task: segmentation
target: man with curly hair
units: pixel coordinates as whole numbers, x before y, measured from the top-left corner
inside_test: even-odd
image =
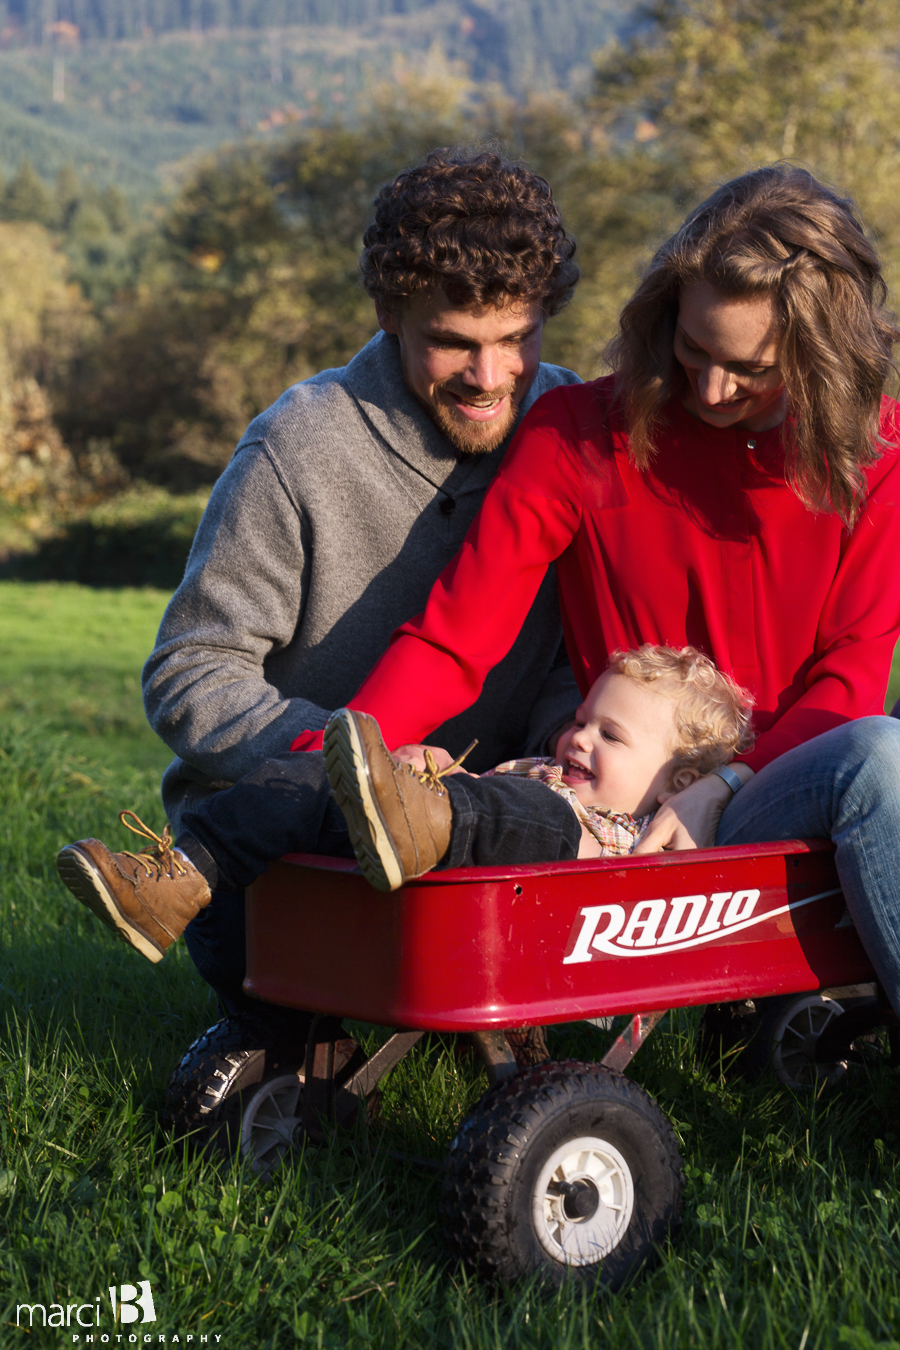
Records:
[[[295,385],[250,425],[211,495],[180,586],[172,598],[144,673],[145,704],[151,725],[177,756],[163,778],[163,801],[175,835],[192,838],[193,890],[182,882],[186,859],[158,842],[142,852],[111,854],[94,840],[62,850],[59,867],[67,885],[133,946],[156,961],[185,928],[190,955],[229,1013],[245,1009],[243,875],[221,876],[202,843],[210,809],[227,818],[230,785],[242,779],[234,829],[272,857],[290,849],[351,854],[342,817],[330,798],[321,755],[291,755],[288,748],[303,729],[324,727],[331,713],[345,703],[386,648],[392,631],[422,610],[433,582],[461,544],[523,413],[544,390],[578,381],[572,372],[539,363],[543,323],[567,304],[580,273],[547,182],[495,154],[438,151],[381,189],[359,265],[381,331],[347,364]],[[477,771],[524,753],[541,753],[580,700],[562,648],[555,579],[547,577],[515,644],[473,708],[441,727],[438,740],[457,754],[476,736],[480,744],[468,763]]]

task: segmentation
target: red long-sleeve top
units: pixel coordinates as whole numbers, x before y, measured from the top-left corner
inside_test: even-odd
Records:
[[[781,429],[751,433],[713,428],[671,405],[651,469],[641,472],[629,456],[627,433],[612,405],[612,382],[609,378],[545,394],[527,416],[459,552],[436,581],[424,613],[403,626],[349,705],[376,716],[388,747],[425,741],[434,728],[475,701],[487,674],[513,643],[548,565],[555,560],[568,653],[583,694],[605,667],[612,650],[650,643],[696,646],[754,694],[757,745],[745,760],[756,770],[785,751],[849,719],[881,712],[900,621],[900,410],[894,400],[883,400],[880,432],[888,445],[868,473],[869,497],[852,533],[834,515],[807,510],[785,482]],[[321,747],[321,732],[309,732],[294,741],[295,750]]]

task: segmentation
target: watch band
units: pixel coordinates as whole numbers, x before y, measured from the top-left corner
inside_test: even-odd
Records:
[[[733,794],[737,793],[744,785],[743,781],[737,773],[729,766],[725,765],[715,769],[713,773],[720,777],[731,789]]]

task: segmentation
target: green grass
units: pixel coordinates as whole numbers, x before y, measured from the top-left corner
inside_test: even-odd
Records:
[[[151,650],[169,593],[149,589],[97,590],[69,583],[26,584],[0,581],[0,719],[7,723],[15,717],[65,735],[65,751],[70,764],[84,757],[93,774],[119,773],[123,766],[145,769],[159,776],[172,756],[144,720],[140,691],[140,669]]]
[[[484,1087],[478,1071],[437,1037],[399,1066],[385,1084],[383,1123],[343,1148],[308,1149],[272,1180],[258,1180],[241,1167],[181,1157],[156,1123],[166,1079],[187,1045],[216,1015],[181,943],[155,968],[120,947],[59,885],[52,861],[60,843],[92,832],[116,838],[115,812],[130,804],[150,822],[158,822],[157,779],[167,754],[142,726],[137,677],[166,598],[161,592],[92,592],[78,586],[0,585],[4,701],[0,723],[0,1345],[71,1346],[71,1332],[15,1329],[17,1303],[85,1303],[115,1284],[151,1279],[156,1305],[155,1338],[219,1336],[225,1350],[279,1346],[588,1349],[900,1350],[900,1075],[882,1068],[862,1069],[843,1087],[810,1100],[769,1084],[735,1085],[695,1063],[694,1013],[674,1014],[634,1060],[632,1075],[656,1097],[681,1138],[688,1180],[683,1231],[656,1269],[616,1296],[569,1287],[551,1294],[533,1286],[492,1291],[447,1262],[435,1224],[438,1177],[429,1169],[389,1158],[389,1148],[437,1161],[445,1151],[462,1113]],[[555,1032],[554,1053],[598,1058],[606,1037],[578,1025]]]

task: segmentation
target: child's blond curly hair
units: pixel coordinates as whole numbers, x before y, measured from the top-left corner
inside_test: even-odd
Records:
[[[674,769],[689,768],[705,774],[730,761],[734,755],[752,750],[755,740],[752,724],[753,696],[720,671],[710,659],[693,647],[676,648],[645,643],[638,649],[611,653],[609,670],[655,688],[660,694],[677,699],[675,760]]]

